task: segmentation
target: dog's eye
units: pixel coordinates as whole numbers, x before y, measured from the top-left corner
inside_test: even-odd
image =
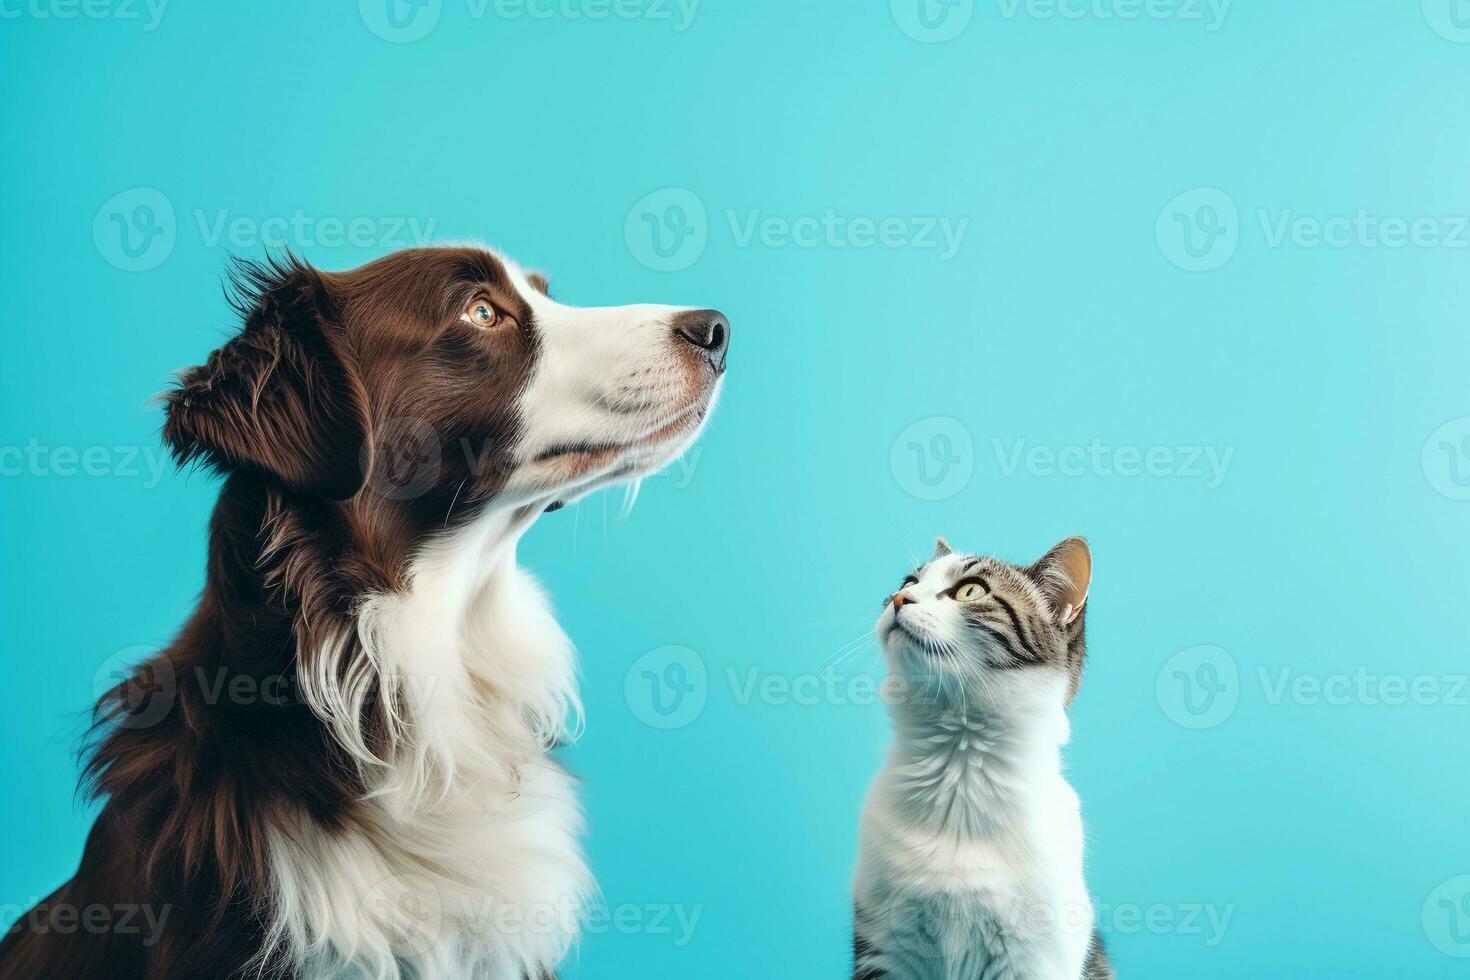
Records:
[[[985,593],[984,587],[978,582],[971,581],[962,583],[955,588],[954,597],[959,602],[970,602],[981,598]]]
[[[461,319],[475,326],[485,328],[493,327],[501,320],[501,315],[494,305],[482,297],[474,300],[466,307],[465,312],[461,315]]]

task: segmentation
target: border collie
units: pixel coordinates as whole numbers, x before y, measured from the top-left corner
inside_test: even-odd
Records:
[[[237,265],[231,280],[243,330],[167,393],[164,437],[180,463],[198,462],[224,475],[210,527],[206,582],[196,609],[173,644],[100,699],[83,782],[103,803],[74,878],[16,922],[0,949],[0,977],[57,978],[546,978],[569,949],[594,886],[579,847],[581,819],[572,779],[551,757],[577,707],[573,652],[535,580],[515,564],[516,541],[543,511],[615,482],[634,480],[667,464],[692,443],[716,401],[730,329],[721,313],[650,305],[576,309],[551,300],[545,279],[479,247],[404,250],[345,273],[322,272],[293,257]],[[129,910],[159,929],[77,928],[77,919],[94,909]]]

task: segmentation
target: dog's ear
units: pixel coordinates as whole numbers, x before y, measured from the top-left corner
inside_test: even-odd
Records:
[[[366,437],[366,417],[360,383],[332,339],[336,314],[323,276],[307,264],[289,256],[279,260],[235,263],[231,273],[232,302],[244,319],[243,331],[210,356],[205,364],[182,372],[176,389],[167,393],[164,438],[181,464],[200,460],[220,471],[250,468],[269,473],[292,488],[338,501],[353,496],[363,483],[362,453]]]

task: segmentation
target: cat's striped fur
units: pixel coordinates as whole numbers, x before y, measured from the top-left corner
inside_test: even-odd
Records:
[[[854,977],[894,980],[1110,980],[1115,977],[1095,927],[1082,869],[1082,827],[1077,796],[1062,776],[1060,750],[1070,736],[1066,710],[1078,690],[1085,656],[1084,606],[1091,577],[1091,554],[1083,539],[1072,537],[1027,568],[993,558],[953,553],[941,538],[933,558],[910,576],[886,602],[876,630],[898,685],[890,707],[897,736],[888,763],[875,779],[864,808],[861,856],[855,884]]]

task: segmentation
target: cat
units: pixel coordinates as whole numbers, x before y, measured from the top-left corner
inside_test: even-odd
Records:
[[[863,812],[854,901],[854,979],[865,980],[1112,980],[1116,977],[1098,934],[1083,874],[1083,833],[1078,797],[1061,772],[1061,748],[1069,739],[1068,709],[1079,688],[1085,652],[1084,610],[1093,570],[1090,549],[1082,538],[1065,539],[1034,564],[1023,568],[995,558],[955,553],[941,537],[932,559],[907,577],[885,604],[875,630],[891,671],[886,690],[896,737],[887,763],[871,785]]]

